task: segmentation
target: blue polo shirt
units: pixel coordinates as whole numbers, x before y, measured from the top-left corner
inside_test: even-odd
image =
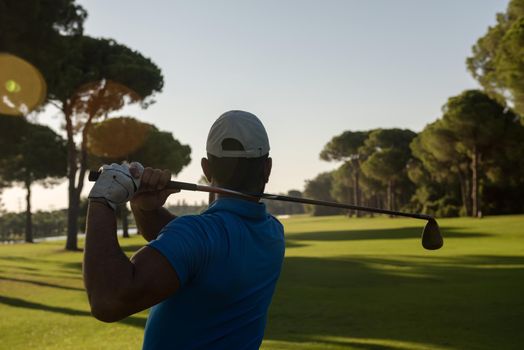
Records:
[[[181,286],[175,294],[151,308],[146,326],[143,349],[210,349],[214,350],[223,349],[258,349],[262,341],[268,310],[282,266],[285,248],[283,228],[279,221],[267,213],[265,204],[232,198],[222,198],[215,201],[203,214],[182,216],[177,218],[164,227],[157,239],[148,244],[167,258],[178,275]]]

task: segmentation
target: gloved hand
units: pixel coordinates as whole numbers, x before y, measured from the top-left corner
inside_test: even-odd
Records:
[[[95,183],[88,196],[89,199],[101,198],[106,200],[109,206],[115,210],[118,205],[123,204],[130,200],[139,187],[141,178],[144,168],[139,162],[133,162],[129,164],[125,163],[121,165],[114,163],[110,165],[104,165],[102,166],[100,175]]]

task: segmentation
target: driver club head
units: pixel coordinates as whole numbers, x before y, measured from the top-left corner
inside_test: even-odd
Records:
[[[443,245],[443,238],[440,232],[439,226],[434,218],[430,218],[424,228],[422,235],[422,245],[425,249],[430,250],[435,250],[440,249]]]

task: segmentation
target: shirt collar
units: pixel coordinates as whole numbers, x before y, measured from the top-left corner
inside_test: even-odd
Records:
[[[245,200],[241,199],[233,198],[227,197],[229,198],[220,198],[214,201],[209,207],[203,214],[208,214],[213,213],[219,211],[228,211],[240,216],[252,219],[265,219],[267,215],[266,206],[264,203]]]

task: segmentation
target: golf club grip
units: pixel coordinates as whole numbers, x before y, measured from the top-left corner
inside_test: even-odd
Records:
[[[169,181],[169,182],[166,187],[169,189],[176,189],[192,191],[197,191],[198,189],[198,185],[190,183],[175,181]],[[97,180],[100,175],[100,171],[90,171],[88,177],[89,181],[93,182]]]

